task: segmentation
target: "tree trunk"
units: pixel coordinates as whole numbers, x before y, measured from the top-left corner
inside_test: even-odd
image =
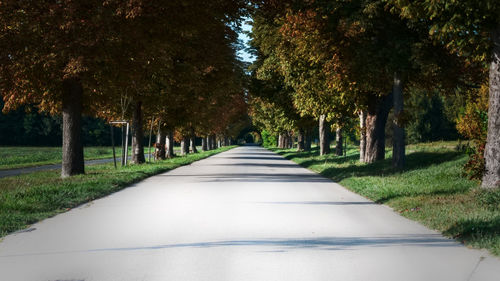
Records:
[[[207,137],[203,137],[202,140],[202,144],[201,149],[203,152],[208,150],[207,147],[207,139],[208,139]]]
[[[282,149],[283,147],[283,135],[280,133],[278,136],[278,148]]]
[[[156,139],[155,150],[155,155],[156,159],[165,159],[165,136],[166,138],[165,130],[161,124],[161,120],[159,123],[157,135]]]
[[[63,114],[63,131],[62,162],[61,177],[65,178],[73,175],[84,174],[84,164],[83,147],[81,137],[81,126],[83,103],[83,90],[81,82],[76,78],[72,78],[63,80],[62,110]]]
[[[359,110],[360,126],[360,162],[365,162],[366,142],[366,111],[362,110],[360,112]]]
[[[485,159],[485,172],[482,183],[482,187],[487,188],[491,188],[500,187],[500,23],[492,33],[493,50],[492,51],[492,60],[490,65],[489,80],[489,98],[488,121],[488,126],[487,137],[484,155]]]
[[[187,137],[183,137],[181,141],[181,155],[184,156],[188,154],[189,152],[189,138]]]
[[[175,156],[174,151],[174,141],[173,130],[171,129],[167,131],[165,139],[165,146],[164,144],[165,150],[166,158],[172,158]]]
[[[379,160],[383,160],[385,157],[385,127],[389,112],[392,106],[392,93],[382,97],[371,96],[367,111],[366,122],[366,140],[365,163],[372,163]]]
[[[342,129],[339,127],[337,127],[336,132],[336,155],[339,156],[343,156],[343,140]]]
[[[216,145],[216,136],[217,135],[213,134],[211,136],[211,142],[210,140],[211,146],[211,148],[209,149],[213,150],[217,148]]]
[[[191,129],[190,142],[190,151],[193,153],[198,153],[196,146],[196,137],[193,129]]]
[[[395,72],[394,74],[393,97],[394,112],[393,129],[393,149],[392,164],[394,168],[399,169],[403,169],[405,164],[405,133],[403,121],[404,109],[403,88],[401,79],[399,73]]]
[[[304,151],[305,140],[304,131],[301,127],[298,131],[297,142],[297,151]]]
[[[132,124],[132,163],[137,164],[141,164],[145,162],[144,150],[144,146],[143,141],[144,137],[142,119],[142,102],[138,100],[135,104],[133,111]]]
[[[309,151],[311,150],[312,136],[310,128],[305,130],[304,143],[304,149],[305,151]]]
[[[211,150],[213,149],[212,146],[213,146],[212,144],[212,140],[210,135],[209,134],[206,138],[207,150]]]
[[[329,138],[329,130],[328,125],[326,121],[326,115],[324,114],[320,116],[319,121],[319,129],[320,149],[320,155],[325,155],[329,153],[330,153]]]
[[[198,153],[196,146],[196,142],[195,139],[196,141],[195,137],[191,137],[190,140],[190,151],[193,153]]]

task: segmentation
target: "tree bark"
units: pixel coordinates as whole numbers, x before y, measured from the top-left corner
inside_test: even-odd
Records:
[[[198,153],[196,146],[196,136],[193,129],[191,129],[190,140],[190,151],[193,153]]]
[[[385,159],[385,127],[389,112],[392,106],[392,91],[389,95],[381,97],[371,96],[367,111],[366,122],[366,140],[365,163],[371,163]]]
[[[203,137],[202,140],[202,144],[201,149],[203,152],[209,150],[207,149],[208,145],[207,147],[207,142],[208,138],[207,137]]]
[[[175,156],[174,151],[174,139],[173,132],[175,132],[171,129],[167,131],[165,139],[165,146],[164,144],[165,150],[166,158],[172,158]]]
[[[137,164],[141,164],[145,162],[144,150],[144,146],[143,141],[144,137],[142,119],[142,101],[137,101],[134,106],[132,120],[132,163]]]
[[[310,128],[305,130],[304,143],[304,149],[305,151],[309,151],[311,150],[312,136]]]
[[[366,111],[362,110],[360,112],[359,110],[360,126],[360,162],[365,162],[366,142]]]
[[[61,177],[65,178],[73,175],[84,174],[84,164],[83,147],[81,137],[81,128],[83,104],[83,88],[81,83],[77,77],[63,80],[62,110],[63,120],[63,131],[62,162]]]
[[[157,135],[156,138],[155,151],[155,155],[156,159],[165,159],[165,136],[166,138],[165,130],[161,124],[161,122],[160,120],[158,127]]]
[[[484,188],[495,188],[500,187],[500,23],[492,33],[493,50],[492,51],[492,60],[490,65],[489,80],[489,98],[488,121],[488,126],[487,137],[484,155],[485,161],[485,173],[483,177],[482,186]]]
[[[338,156],[343,156],[343,141],[342,128],[338,127],[337,126],[336,133],[336,149],[335,149],[337,157]]]
[[[283,147],[283,135],[280,133],[278,136],[278,148],[282,149]]]
[[[212,144],[212,140],[210,135],[207,135],[206,139],[207,149],[207,150],[211,150],[213,149],[212,146],[213,146]]]
[[[187,137],[183,137],[183,139],[181,141],[181,155],[184,156],[188,154],[189,152],[189,138]]]
[[[325,155],[329,153],[330,153],[329,132],[328,134],[329,130],[328,125],[326,121],[326,115],[324,114],[320,116],[319,121],[319,129],[320,149],[320,155]]]
[[[399,73],[395,72],[394,74],[393,95],[394,114],[393,127],[393,149],[392,164],[394,168],[399,169],[403,169],[405,164],[405,133],[403,121],[404,107],[403,88],[401,79]]]
[[[297,151],[304,151],[305,142],[304,129],[300,128],[298,131],[297,142]]]
[[[216,136],[217,135],[213,134],[211,136],[211,148],[209,149],[213,150],[217,148],[216,145]]]

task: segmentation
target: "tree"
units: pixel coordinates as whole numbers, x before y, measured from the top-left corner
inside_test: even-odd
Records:
[[[83,104],[87,91],[94,82],[93,73],[103,62],[108,62],[104,50],[116,36],[114,28],[128,19],[124,15],[130,11],[126,7],[115,1],[88,1],[84,2],[74,1],[48,1],[27,2],[20,5],[19,1],[1,1],[0,6],[0,35],[1,39],[0,54],[0,87],[5,104],[4,111],[13,109],[20,105],[30,103],[37,104],[40,110],[51,112],[63,112],[63,159],[61,176],[65,177],[84,172],[83,157],[83,148],[81,140],[81,115],[84,109]]]
[[[392,0],[388,3],[393,4],[393,9],[402,17],[410,19],[416,22],[424,19],[433,23],[429,27],[429,35],[438,42],[445,42],[448,50],[458,56],[462,57],[472,64],[488,64],[489,70],[489,96],[488,119],[488,131],[484,155],[485,161],[485,172],[483,177],[482,186],[486,188],[500,187],[500,137],[500,23],[498,15],[500,14],[500,6],[496,0],[462,1],[450,1],[444,2],[428,0],[408,1]]]

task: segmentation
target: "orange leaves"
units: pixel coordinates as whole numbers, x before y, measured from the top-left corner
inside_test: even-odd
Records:
[[[480,89],[471,96],[468,100],[465,108],[463,113],[458,117],[457,122],[457,130],[464,136],[470,139],[477,140],[485,140],[487,132],[487,121],[488,103],[488,99],[489,87],[487,83],[483,83]]]
[[[82,56],[80,56],[76,58],[70,58],[69,62],[66,65],[63,71],[63,79],[74,78],[72,77],[77,77],[82,73],[89,70],[88,69],[84,64],[84,60]]]
[[[345,37],[350,38],[354,38],[358,36],[359,36],[366,31],[365,26],[364,28],[359,20],[357,20],[352,22],[345,19],[340,19],[338,27],[338,31],[342,33]]]

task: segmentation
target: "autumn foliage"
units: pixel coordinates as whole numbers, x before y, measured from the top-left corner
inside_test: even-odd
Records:
[[[488,118],[488,85],[482,85],[481,88],[470,92],[465,106],[457,121],[457,128],[460,134],[473,142],[473,146],[467,148],[470,156],[469,160],[464,166],[466,174],[472,179],[480,180],[484,174],[485,168],[485,164],[484,151],[486,143]]]
[[[244,89],[243,66],[236,56],[238,27],[246,8],[246,0],[224,0],[210,1],[201,5],[197,0],[169,0],[153,1],[131,0],[84,1],[64,0],[19,1],[9,0],[0,2],[0,92],[5,103],[4,111],[12,110],[24,104],[32,104],[42,111],[63,115],[63,176],[83,173],[83,149],[80,139],[82,113],[110,120],[123,119],[131,120],[134,150],[133,160],[137,163],[145,161],[142,152],[143,126],[148,122],[185,134],[193,132],[201,136],[212,134],[228,137],[235,135],[229,128],[240,121],[247,112],[243,101]]]

